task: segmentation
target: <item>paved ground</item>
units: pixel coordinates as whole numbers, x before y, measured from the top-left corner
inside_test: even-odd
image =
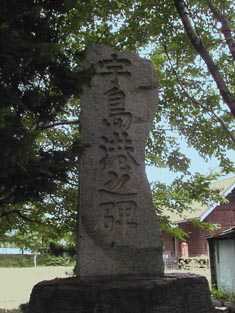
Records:
[[[173,270],[168,270],[165,272],[170,272],[168,273],[175,272],[181,272],[185,273],[189,272],[203,276],[205,276],[206,277],[208,281],[210,286],[211,286],[211,280],[210,273],[209,269],[205,268],[194,268],[190,270],[177,270],[171,269]]]
[[[0,268],[0,308],[8,309],[12,309],[17,308],[20,304],[25,303],[29,301],[29,297],[32,289],[35,284],[43,280],[47,280],[52,279],[58,277],[67,277],[72,274],[72,267],[54,267],[49,267],[25,268]]]
[[[20,304],[28,302],[31,291],[34,285],[39,281],[52,279],[58,277],[67,277],[72,275],[72,267],[54,267],[49,267],[25,268],[0,268],[0,308],[9,309],[13,309],[17,308]],[[209,271],[206,269],[194,269],[193,272],[207,277],[209,281]],[[173,269],[166,272],[190,272],[188,271],[178,271]]]

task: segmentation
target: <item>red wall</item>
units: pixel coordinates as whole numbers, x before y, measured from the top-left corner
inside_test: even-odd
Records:
[[[189,256],[194,256],[207,255],[208,250],[206,237],[208,236],[208,232],[205,231],[200,229],[192,224],[192,223],[189,222],[187,223],[180,224],[180,226],[188,235],[188,239],[187,237],[186,241],[188,244]],[[181,255],[180,247],[179,245],[179,255]],[[179,244],[180,245],[180,241]]]
[[[212,223],[216,223],[221,224],[222,228],[229,228],[235,225],[235,197],[233,197],[233,200],[231,197],[229,203],[218,206],[205,220],[205,222]]]
[[[185,240],[188,244],[189,256],[193,256],[208,255],[208,251],[207,240],[206,238],[214,233],[218,232],[218,230],[213,232],[208,233],[206,230],[202,230],[195,226],[190,222],[185,222],[178,225],[190,236]],[[227,199],[229,200],[229,203],[217,206],[213,211],[204,221],[208,223],[219,224],[221,225],[220,231],[224,229],[227,229],[235,225],[235,190],[233,190],[233,194],[232,192]],[[162,235],[163,245],[163,249],[164,253],[171,256],[175,255],[175,249],[172,238],[168,235],[163,233]],[[181,256],[181,241],[177,241],[178,256]]]

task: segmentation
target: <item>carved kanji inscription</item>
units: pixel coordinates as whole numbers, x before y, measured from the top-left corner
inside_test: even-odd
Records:
[[[91,73],[90,82],[83,85],[83,92],[81,96],[81,143],[86,147],[80,157],[80,168],[81,184],[80,188],[79,253],[79,273],[81,277],[120,274],[160,273],[162,270],[161,245],[159,237],[159,223],[153,207],[151,193],[145,172],[144,155],[145,145],[154,115],[154,110],[157,98],[155,75],[151,64],[134,54],[117,52],[108,47],[96,45],[87,50],[84,69]]]

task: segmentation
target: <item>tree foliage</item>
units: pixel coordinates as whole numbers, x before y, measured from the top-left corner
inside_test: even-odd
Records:
[[[0,121],[0,207],[1,235],[17,227],[22,234],[30,231],[25,224],[30,223],[45,233],[49,226],[56,229],[68,227],[71,223],[66,221],[64,215],[72,216],[75,208],[70,212],[67,205],[68,199],[71,195],[71,182],[77,186],[76,178],[72,177],[71,172],[77,169],[78,130],[77,121],[79,113],[77,102],[72,97],[78,94],[79,75],[67,55],[67,49],[60,43],[63,36],[61,29],[67,13],[71,8],[72,2],[60,1],[7,1],[3,0],[0,4],[1,17],[0,22]],[[70,119],[70,124],[66,126],[62,123]],[[51,217],[54,221],[52,226]]]
[[[193,200],[219,199],[208,187],[213,177],[205,178],[201,175],[190,173],[190,161],[181,148],[182,142],[195,149],[205,158],[216,157],[220,162],[223,173],[234,171],[234,166],[227,156],[227,151],[233,149],[235,141],[234,108],[235,79],[234,70],[234,2],[229,0],[157,1],[109,0],[78,0],[56,1],[30,0],[24,1],[2,0],[0,4],[0,104],[0,212],[1,236],[17,228],[23,235],[30,231],[27,225],[35,225],[40,232],[62,235],[72,229],[76,222],[77,190],[79,186],[78,158],[81,148],[79,144],[79,93],[81,84],[87,77],[87,73],[82,73],[79,69],[83,48],[92,43],[102,43],[109,44],[119,49],[138,50],[150,56],[158,74],[160,85],[160,100],[146,150],[146,162],[161,167],[169,167],[171,171],[183,173],[169,186],[159,183],[154,186],[154,198],[157,207],[168,206],[177,210],[189,207]]]
[[[227,150],[233,149],[235,142],[235,127],[233,115],[235,77],[234,60],[234,12],[234,5],[232,1],[211,0],[199,1],[158,1],[100,1],[92,0],[86,2],[87,11],[84,15],[89,18],[83,27],[76,23],[84,9],[84,3],[79,1],[70,13],[67,24],[67,30],[70,35],[66,37],[65,45],[70,47],[74,51],[94,42],[108,43],[120,49],[137,50],[144,52],[150,55],[159,77],[160,85],[160,103],[158,104],[154,127],[148,143],[147,154],[148,160],[158,166],[168,166],[173,170],[186,172],[191,163],[180,149],[180,140],[186,141],[189,146],[196,149],[202,157],[207,158],[213,156],[220,160],[221,166],[224,172],[230,172],[234,170],[233,165],[226,155]],[[195,45],[194,41],[203,45],[203,54]],[[220,18],[215,14],[215,10],[220,12],[223,18],[223,25]],[[184,24],[182,14],[187,18]],[[186,30],[189,23],[191,32]],[[78,40],[85,34],[83,41]],[[179,12],[179,7],[185,11]],[[204,52],[210,59],[204,57]],[[228,104],[227,98],[232,99]],[[226,32],[223,28],[226,23]],[[226,37],[224,33],[231,34]]]

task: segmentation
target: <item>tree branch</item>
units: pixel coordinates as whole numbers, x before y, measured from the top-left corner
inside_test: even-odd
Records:
[[[33,219],[30,218],[19,211],[17,211],[16,214],[18,215],[24,220],[31,223],[43,224],[41,221]]]
[[[15,214],[16,212],[15,208],[14,210],[10,210],[6,211],[5,210],[2,212],[0,212],[0,218],[6,217],[12,214]]]
[[[222,13],[220,10],[219,10],[213,5],[211,0],[208,0],[208,5],[210,9],[216,20],[220,22],[222,27],[221,26],[221,31],[223,34],[230,51],[232,56],[235,62],[235,41],[232,35],[232,32],[229,23],[227,19]]]
[[[68,121],[64,120],[64,121],[57,122],[46,125],[39,126],[39,129],[42,130],[52,128],[56,126],[69,125],[77,125],[75,124],[79,125],[80,120],[76,119],[78,120]]]
[[[206,106],[202,104],[202,103],[198,101],[189,94],[180,78],[179,78],[178,74],[175,69],[170,59],[167,49],[165,45],[163,45],[168,60],[170,64],[172,70],[178,82],[181,89],[184,94],[193,104],[198,106],[200,107],[207,112],[212,115],[212,118],[221,124],[222,127],[228,135],[233,142],[234,144],[235,142],[235,138],[234,134],[230,131],[225,123],[221,117],[217,115],[209,105]]]
[[[7,194],[1,197],[0,198],[0,205],[2,205],[6,203],[9,203],[10,200],[11,202],[13,198],[14,200],[14,193],[16,189],[16,187],[13,187]]]
[[[221,96],[223,100],[227,105],[234,116],[235,116],[235,98],[233,94],[229,90],[215,63],[204,45],[201,39],[196,32],[192,24],[185,6],[184,0],[174,0],[175,6],[179,14],[185,30],[188,37],[191,43],[194,48],[199,54],[206,64],[208,69],[214,80],[219,90]]]
[[[0,213],[0,218],[7,217],[7,218],[11,215],[15,214],[22,218],[24,220],[31,223],[43,224],[40,221],[32,219],[20,212],[20,210],[14,209],[10,210],[4,211]]]

